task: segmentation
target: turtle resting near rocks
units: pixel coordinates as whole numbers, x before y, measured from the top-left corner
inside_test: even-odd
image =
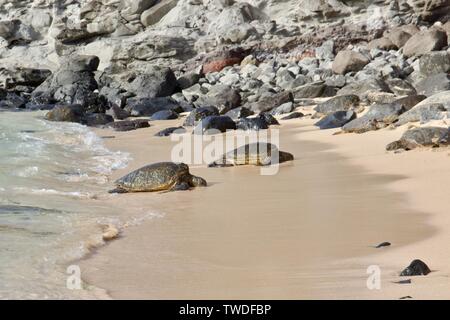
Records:
[[[119,179],[115,182],[116,188],[108,193],[120,193],[143,192],[170,191],[188,190],[192,187],[202,187],[207,185],[207,182],[202,178],[190,174],[188,165],[183,163],[179,164],[170,162],[163,162],[149,165],[132,172],[125,176]]]
[[[209,167],[226,167],[244,165],[266,166],[270,165],[294,160],[294,156],[292,154],[278,150],[277,146],[269,143],[254,143],[242,146],[223,155],[217,160],[209,165]]]
[[[448,145],[450,141],[449,136],[449,129],[441,127],[422,127],[409,130],[405,132],[400,140],[390,143],[386,148],[387,151],[392,151],[402,149],[407,150],[411,150],[420,147],[430,146],[431,147],[439,147],[444,145]]]

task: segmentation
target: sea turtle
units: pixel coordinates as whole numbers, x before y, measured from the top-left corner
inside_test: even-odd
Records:
[[[207,182],[202,178],[190,174],[188,165],[181,163],[179,164],[171,162],[162,162],[149,165],[132,172],[125,176],[119,179],[115,182],[116,188],[109,193],[149,192],[162,191],[170,191],[187,190],[193,187],[207,186]]]
[[[255,143],[251,144],[247,144],[225,154],[217,160],[209,165],[209,167],[224,167],[244,165],[248,165],[265,166],[294,160],[293,155],[287,152],[279,151],[275,145],[268,143]]]
[[[387,151],[392,151],[400,149],[411,150],[420,147],[428,146],[435,147],[446,145],[450,142],[449,135],[449,129],[440,127],[421,127],[406,131],[403,135],[400,140],[390,143],[386,148]]]

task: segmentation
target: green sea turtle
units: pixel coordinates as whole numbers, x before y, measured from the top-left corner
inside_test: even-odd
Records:
[[[421,127],[406,131],[403,135],[400,140],[390,143],[386,148],[387,151],[394,151],[399,149],[410,150],[420,147],[438,147],[448,145],[450,141],[450,132],[448,128],[436,127]]]
[[[294,160],[294,156],[288,152],[279,151],[275,145],[268,143],[255,143],[251,144],[247,144],[231,151],[225,154],[208,166],[211,167],[224,167],[244,165],[266,166],[270,165]]]
[[[132,172],[125,176],[119,179],[115,182],[116,188],[109,193],[149,192],[164,191],[172,191],[187,190],[193,187],[207,186],[207,182],[202,178],[190,174],[188,165],[181,163],[163,162],[149,165]]]

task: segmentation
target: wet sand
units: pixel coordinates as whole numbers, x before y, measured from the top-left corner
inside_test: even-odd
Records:
[[[365,135],[331,135],[336,130],[318,131],[311,126],[311,120],[291,120],[282,123],[280,143],[282,150],[293,153],[297,160],[282,165],[276,176],[262,176],[257,167],[211,168],[192,166],[192,173],[204,177],[209,183],[209,187],[186,192],[131,194],[111,196],[111,205],[123,207],[124,211],[142,209],[159,213],[163,216],[124,230],[120,239],[109,244],[81,263],[83,280],[107,290],[113,298],[128,299],[265,299],[364,298],[397,298],[403,295],[384,275],[392,278],[414,258],[421,256],[433,267],[440,266],[434,261],[428,261],[427,251],[411,252],[411,248],[416,248],[436,237],[432,237],[436,228],[429,223],[428,206],[413,204],[408,190],[392,187],[405,184],[411,171],[404,164],[390,170],[390,158],[409,160],[405,155],[386,154],[383,143],[393,136],[399,136],[399,132],[386,131]],[[97,131],[100,136],[115,136],[104,140],[110,149],[130,152],[134,159],[128,168],[115,173],[113,179],[149,163],[169,160],[173,143],[169,138],[153,137],[159,129],[180,124],[180,120],[153,123],[153,127],[129,133],[120,133],[103,130]],[[378,263],[383,269],[383,290],[374,292],[367,289],[367,266]],[[395,246],[381,250],[370,247],[384,241],[391,241]],[[362,137],[369,136],[369,142]]]

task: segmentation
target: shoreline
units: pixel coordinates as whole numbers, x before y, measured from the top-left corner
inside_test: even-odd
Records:
[[[377,197],[380,198],[388,197],[389,201],[378,208],[381,211],[393,202],[392,211],[396,213],[394,225],[383,224],[382,218],[389,218],[391,214],[384,212],[378,220],[375,216],[376,212],[376,208],[366,217],[371,220],[361,232],[360,237],[367,236],[363,233],[373,233],[371,240],[363,244],[355,244],[349,248],[340,248],[337,255],[329,254],[326,257],[334,257],[326,262],[333,266],[339,266],[335,269],[331,268],[323,268],[323,270],[317,271],[323,263],[323,257],[318,256],[318,260],[302,270],[303,274],[297,270],[292,266],[299,263],[298,257],[294,254],[289,253],[285,256],[291,256],[287,261],[291,264],[292,270],[289,276],[280,277],[276,283],[272,283],[272,287],[268,289],[264,287],[258,291],[253,291],[250,296],[247,288],[239,287],[237,295],[227,295],[222,292],[220,296],[210,288],[201,287],[204,292],[193,295],[189,290],[190,295],[183,295],[183,290],[187,290],[186,286],[182,288],[178,287],[168,280],[168,276],[163,269],[170,267],[175,267],[174,258],[162,257],[162,261],[161,266],[155,267],[154,266],[148,267],[155,272],[159,272],[164,280],[159,282],[154,279],[149,279],[149,271],[145,269],[145,264],[135,258],[131,264],[135,265],[135,276],[129,276],[123,274],[126,273],[126,266],[118,262],[120,259],[119,255],[125,251],[133,250],[133,253],[129,257],[142,255],[143,260],[146,260],[148,265],[154,264],[159,265],[155,258],[161,258],[161,257],[147,252],[150,248],[156,251],[161,249],[156,245],[138,243],[142,241],[139,236],[143,237],[148,240],[167,240],[168,235],[164,235],[162,231],[158,232],[155,225],[163,224],[164,219],[173,220],[171,227],[177,232],[177,228],[181,228],[179,215],[185,213],[180,210],[186,211],[189,213],[195,213],[193,201],[186,200],[192,197],[197,201],[205,199],[201,195],[205,190],[196,190],[185,193],[179,193],[151,196],[153,209],[160,208],[165,215],[162,219],[158,219],[156,223],[153,221],[146,223],[129,232],[124,232],[122,239],[111,243],[106,247],[101,249],[87,260],[83,261],[81,264],[84,271],[83,276],[87,282],[106,289],[113,298],[122,298],[126,299],[131,298],[143,299],[148,298],[154,299],[167,298],[173,298],[177,299],[188,298],[247,298],[256,296],[260,298],[304,299],[319,298],[317,299],[362,297],[371,299],[374,298],[388,298],[395,299],[400,297],[397,293],[398,289],[389,285],[389,280],[382,279],[383,286],[387,287],[389,292],[377,295],[367,289],[365,284],[367,277],[366,270],[369,262],[373,263],[372,256],[385,267],[386,256],[391,252],[404,251],[411,246],[415,246],[420,243],[436,237],[434,227],[428,224],[429,217],[421,213],[426,211],[412,211],[406,203],[407,195],[397,192],[389,192],[392,184],[401,183],[402,180],[399,174],[394,174],[391,172],[386,172],[385,174],[373,173],[370,167],[364,166],[359,159],[355,159],[357,152],[350,153],[342,152],[342,148],[347,146],[340,141],[337,144],[333,143],[337,136],[329,137],[334,130],[321,131],[312,129],[309,125],[312,123],[311,120],[292,120],[283,122],[281,132],[285,132],[288,139],[281,138],[281,150],[291,152],[293,152],[297,159],[295,165],[282,165],[280,172],[291,169],[296,166],[301,165],[300,162],[308,161],[308,157],[312,159],[321,153],[325,153],[324,163],[318,165],[318,169],[322,166],[327,166],[326,154],[338,155],[338,160],[333,160],[333,162],[340,163],[345,166],[351,163],[351,166],[346,170],[353,170],[364,178],[358,182],[369,181],[369,191],[376,193],[375,200],[373,200],[371,195],[362,195],[372,199],[371,205],[376,206]],[[104,140],[108,148],[113,150],[124,148],[132,154],[133,160],[130,167],[115,173],[114,179],[143,165],[154,162],[167,160],[167,142],[167,138],[151,138],[158,129],[161,129],[161,122],[160,122],[148,129],[142,129],[131,133],[123,134],[113,133],[117,138]],[[299,150],[292,150],[294,143],[300,143],[306,145],[320,145],[319,150],[311,149],[306,157],[299,156]],[[255,174],[257,169],[248,167],[222,169],[233,175],[237,172],[245,174],[248,181],[249,175],[249,171]],[[389,266],[389,279],[393,278],[398,279],[393,274],[393,270],[400,271],[409,264],[410,261],[404,260],[394,265]],[[191,281],[198,284],[205,282],[201,277],[195,280],[191,279],[180,270],[175,270],[173,277],[179,276],[182,281]],[[205,270],[211,273],[208,281],[218,288],[223,287],[229,287],[231,286],[222,282],[213,281],[213,275],[218,271]],[[393,241],[395,246],[385,249],[375,249],[369,247],[375,245],[384,241]],[[138,148],[132,144],[132,141],[147,141],[151,139],[154,142],[159,140],[161,143],[156,142],[156,145],[149,144]],[[344,174],[343,186],[349,183],[358,186],[352,181],[351,174],[347,171],[347,175]],[[194,174],[208,172],[208,170],[223,170],[221,169],[211,169],[194,167],[192,170]],[[228,181],[213,181],[212,185],[208,188],[214,189],[220,187],[220,184],[226,184]],[[240,280],[234,276],[226,277],[229,281],[237,280],[245,283],[247,279],[243,273]],[[134,195],[130,198],[149,203],[148,199],[144,199],[146,195]],[[411,225],[401,224],[403,217],[401,214],[409,213],[408,219]],[[302,248],[303,243],[296,243],[296,247],[289,243],[288,248],[293,251]],[[111,136],[111,132],[106,129],[97,130],[97,134],[107,136]],[[144,235],[150,231],[157,232],[158,236],[149,237]],[[214,263],[219,265],[226,262],[215,256]],[[177,124],[177,121],[163,122],[165,127]],[[350,226],[343,228],[343,234],[350,232],[354,232]],[[339,287],[343,280],[346,283],[353,283],[347,288]],[[349,141],[358,140],[356,135],[342,135],[349,137]],[[375,135],[381,133],[385,140],[386,132],[390,131],[375,131]],[[379,230],[370,226],[371,223],[381,224]],[[145,289],[153,285],[159,286],[160,292],[155,289]],[[274,252],[285,249],[282,247],[279,247],[268,250]],[[106,264],[108,264],[109,272],[101,271]],[[353,209],[352,216],[357,219],[357,210]],[[129,291],[125,290],[127,283],[134,289]],[[164,204],[164,197],[169,198],[170,204]],[[265,258],[259,257],[264,261],[271,261],[270,257],[266,256]],[[212,258],[206,255],[201,258],[207,261]],[[174,243],[180,245],[179,240],[169,239]],[[185,204],[176,198],[181,198],[189,202]],[[207,210],[208,206],[206,204],[204,207],[196,208],[202,210]],[[320,172],[316,171],[314,177],[321,177]],[[415,232],[414,226],[419,226],[420,232]],[[260,270],[261,274],[270,274],[265,270]],[[227,239],[223,234],[217,237],[221,239]],[[290,225],[289,220],[284,217],[284,222]],[[209,253],[214,252],[213,248],[208,247]],[[398,129],[391,135],[399,135]],[[319,237],[315,240],[319,243],[323,240]],[[383,234],[390,235],[389,239],[383,237]],[[358,237],[353,237],[354,242],[359,241]],[[286,279],[295,279],[292,284]],[[327,228],[334,227],[329,222]],[[407,287],[399,285],[393,285],[407,289]],[[220,219],[221,223],[226,223],[226,220]],[[235,276],[240,273],[229,272]],[[195,290],[196,286],[192,285],[191,290]],[[178,296],[173,296],[173,292],[177,292]],[[170,253],[173,248],[170,248],[166,250]],[[392,240],[397,236],[399,241]],[[366,194],[368,190],[360,190]],[[169,287],[165,292],[161,289]],[[309,166],[315,167],[310,161]],[[271,216],[270,218],[274,219],[278,217]],[[257,246],[252,249],[261,249]],[[206,236],[210,242],[211,237]],[[150,261],[149,256],[155,260]],[[295,131],[295,138],[291,138],[294,136],[293,131]],[[338,175],[338,180],[343,177]],[[358,188],[353,188],[354,193]],[[338,184],[333,188],[339,188]],[[197,230],[200,234],[203,230]],[[139,280],[141,277],[147,280]],[[262,279],[260,279],[256,282],[260,283]],[[309,292],[297,292],[304,290]],[[326,243],[322,250],[327,247]],[[141,263],[143,266],[136,267]],[[225,176],[220,177],[227,180]],[[344,200],[342,206],[346,205]],[[242,257],[238,257],[237,260],[242,259]],[[114,282],[109,281],[116,278]],[[195,263],[191,262],[190,267]],[[388,156],[398,156],[392,154]],[[280,284],[280,288],[275,287]],[[167,232],[171,229],[165,229]],[[235,249],[240,248],[237,245]],[[309,283],[310,289],[306,283]],[[311,197],[310,193],[307,197]],[[359,206],[363,205],[359,202]],[[216,215],[213,219],[217,219]],[[249,232],[248,228],[245,231]],[[346,244],[351,244],[351,241]]]

